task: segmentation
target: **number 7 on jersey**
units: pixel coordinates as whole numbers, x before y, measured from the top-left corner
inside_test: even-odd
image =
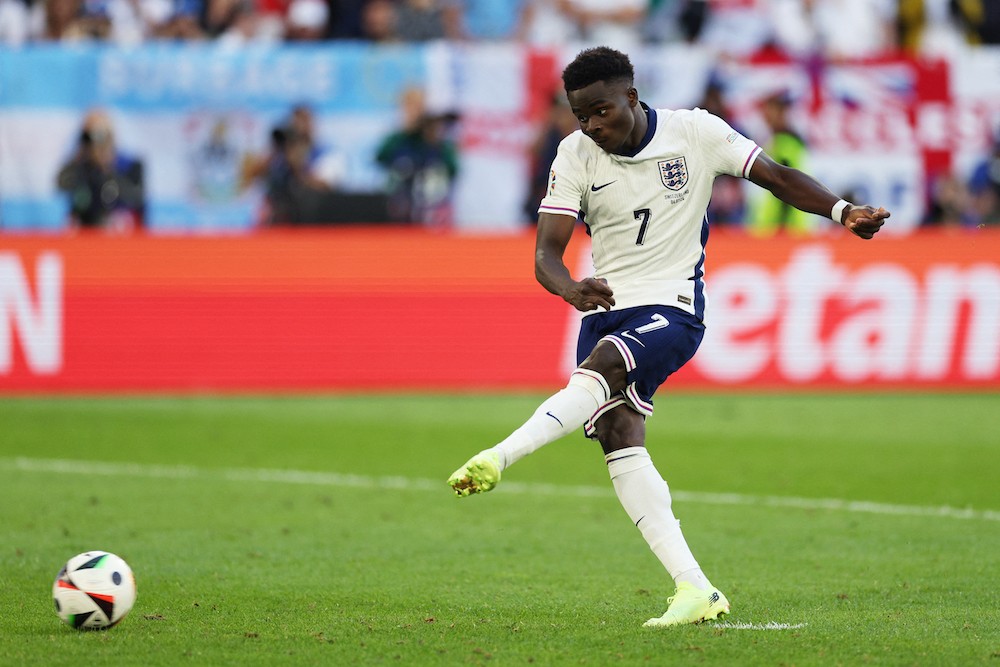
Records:
[[[636,245],[643,245],[646,233],[651,216],[651,209],[646,208],[633,211],[634,219],[638,220],[641,218],[640,227],[636,241]]]

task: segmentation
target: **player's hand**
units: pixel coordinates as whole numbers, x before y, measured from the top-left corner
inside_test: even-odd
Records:
[[[615,303],[613,293],[606,280],[592,277],[588,277],[572,285],[563,296],[565,300],[579,310],[585,312],[601,308],[609,311]]]
[[[871,239],[879,230],[891,213],[881,206],[877,209],[871,206],[852,206],[848,211],[843,222],[844,226],[854,234],[863,239]]]

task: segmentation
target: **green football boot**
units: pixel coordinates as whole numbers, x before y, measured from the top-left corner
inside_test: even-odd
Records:
[[[709,620],[715,620],[730,612],[730,605],[726,597],[718,589],[701,590],[689,582],[682,582],[677,585],[674,596],[668,598],[668,609],[663,616],[651,619],[644,623],[644,627],[666,627],[678,625],[697,624]]]
[[[500,458],[497,452],[486,450],[473,457],[450,476],[448,483],[458,497],[462,497],[485,492],[492,490],[500,480],[501,476]]]

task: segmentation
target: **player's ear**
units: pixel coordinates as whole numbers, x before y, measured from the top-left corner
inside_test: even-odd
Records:
[[[627,97],[629,102],[629,106],[633,107],[637,106],[639,102],[639,98],[638,93],[636,88],[630,87],[627,92]]]

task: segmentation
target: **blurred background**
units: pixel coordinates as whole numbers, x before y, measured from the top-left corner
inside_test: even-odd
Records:
[[[709,286],[721,307],[705,352],[680,381],[708,384],[863,384],[998,387],[1000,371],[1000,3],[987,0],[523,0],[0,0],[0,389],[145,388],[538,387],[561,381],[576,320],[531,280],[532,228],[555,147],[576,125],[561,92],[560,69],[582,48],[606,43],[631,54],[641,99],[655,107],[708,108],[784,162],[813,173],[845,199],[888,207],[894,216],[874,244],[847,245],[832,221],[791,211],[744,180],[720,177],[712,199]],[[443,351],[452,368],[421,361],[403,371],[383,357],[399,354],[401,325],[413,350],[465,340]],[[494,319],[498,307],[514,313],[510,329],[472,330],[474,317]],[[517,344],[529,324],[548,333],[549,345]],[[379,323],[379,334],[357,334],[358,321]],[[570,259],[588,271],[585,246]],[[379,363],[358,364],[359,349]]]
[[[641,98],[655,107],[705,107],[787,161],[807,168],[846,197],[885,205],[895,213],[887,233],[907,233],[923,226],[973,226],[1000,223],[1000,6],[986,0],[636,0],[606,4],[584,0],[0,0],[0,230],[63,230],[73,225],[164,231],[250,231],[265,225],[391,221],[465,230],[516,231],[531,223],[556,140],[575,126],[562,101],[560,69],[582,47],[607,43],[632,54]],[[778,224],[748,184],[724,182],[714,201],[712,222],[768,232]],[[822,231],[828,220],[781,221],[803,232]]]

